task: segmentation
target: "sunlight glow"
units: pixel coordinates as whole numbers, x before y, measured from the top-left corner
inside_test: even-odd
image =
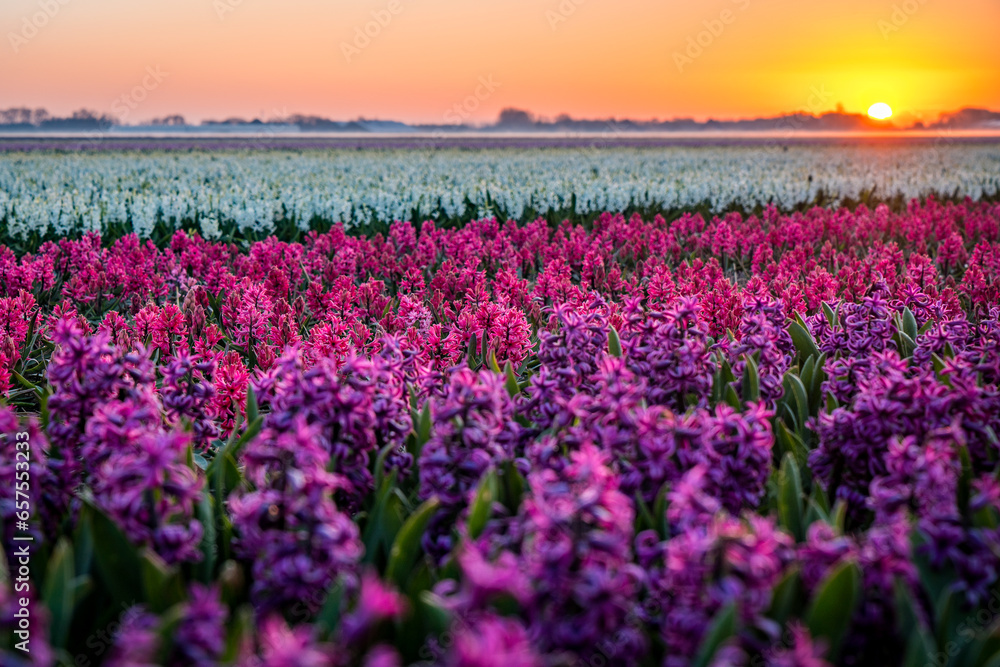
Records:
[[[872,105],[868,110],[869,117],[879,120],[886,120],[892,116],[892,109],[885,103],[880,102]]]

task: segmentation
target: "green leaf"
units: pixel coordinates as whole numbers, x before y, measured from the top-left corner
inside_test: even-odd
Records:
[[[419,506],[416,510],[405,522],[397,535],[390,552],[388,563],[385,573],[385,578],[401,587],[405,585],[406,578],[409,574],[421,550],[420,541],[430,521],[438,509],[440,502],[438,498],[432,497]]]
[[[481,535],[493,511],[493,505],[498,496],[498,482],[495,470],[490,470],[480,481],[475,498],[470,506],[467,527],[470,538],[475,539]]]
[[[517,379],[510,361],[507,361],[504,366],[505,384],[508,394],[512,398],[518,395],[521,392]]]
[[[141,551],[140,558],[140,566],[142,575],[143,585],[151,610],[157,613],[162,613],[184,600],[185,596],[185,590],[183,581],[177,568],[168,566],[158,554],[148,548]]]
[[[200,548],[202,553],[202,560],[195,567],[201,582],[207,584],[212,582],[217,558],[217,538],[215,510],[213,506],[213,499],[208,490],[204,489],[196,510],[198,519],[202,526],[203,532]]]
[[[476,370],[480,367],[479,360],[479,342],[476,334],[472,332],[467,351],[467,363],[470,369]]]
[[[776,403],[776,417],[786,425],[790,431],[797,433],[800,429],[798,413],[796,408],[792,404],[792,399],[790,399],[790,391],[786,391],[786,395]],[[777,451],[780,455],[780,450]]]
[[[53,392],[51,385],[46,385],[46,386],[40,398],[40,425],[43,432],[47,432],[49,427],[50,419],[50,411],[48,405],[49,399]]]
[[[918,328],[916,320],[913,313],[908,307],[904,307],[901,320],[902,320],[902,331],[912,342],[918,337]]]
[[[778,475],[778,505],[781,524],[790,534],[794,536],[797,542],[801,542],[804,538],[802,487],[798,466],[793,454],[790,452],[785,454]]]
[[[338,627],[343,610],[345,591],[345,587],[342,580],[338,580],[331,588],[327,595],[323,605],[316,618],[315,624],[323,639],[328,637],[333,634]]]
[[[817,358],[810,356],[805,362],[801,370],[798,375],[804,388],[808,395],[809,389],[812,385],[813,375],[816,370],[816,366]]]
[[[488,363],[490,369],[495,373],[500,374],[502,371],[498,364],[495,353],[492,349],[489,354]]]
[[[484,330],[482,340],[478,366],[480,368],[487,366],[488,360],[488,353],[490,349],[489,342],[489,336],[488,332]]]
[[[75,591],[77,585],[75,574],[73,549],[71,543],[65,538],[61,538],[50,556],[45,576],[42,598],[50,614],[49,625],[49,638],[52,646],[56,648],[65,647],[74,611],[76,599]]]
[[[936,619],[935,617],[937,642],[939,646],[944,646],[958,634],[958,626],[967,616],[962,607],[965,601],[963,596],[959,591],[946,589],[935,603]],[[956,664],[965,664],[956,659],[952,662]],[[955,576],[952,570],[952,579]]]
[[[385,475],[387,457],[398,445],[390,443],[382,447],[375,460],[373,469],[374,487],[377,489],[381,487],[383,479]]]
[[[906,651],[902,664],[906,667],[922,667],[927,661],[928,656],[934,656],[937,652],[937,645],[922,620],[922,616],[918,611],[918,605],[909,586],[897,578],[893,583],[897,630],[900,637],[908,638]]]
[[[402,589],[409,599],[419,599],[420,594],[425,591],[431,590],[440,577],[436,576],[438,572],[444,573],[444,569],[431,571],[431,563],[429,559],[425,559],[418,562],[416,566],[412,571],[407,579],[406,586]],[[451,558],[449,562],[457,564],[455,559]],[[456,574],[453,578],[457,579],[459,575]]]
[[[806,531],[814,523],[818,521],[822,521],[826,523],[830,523],[830,521],[828,513],[823,511],[819,505],[815,502],[814,498],[810,497],[807,503],[807,507],[803,521]]]
[[[807,393],[802,381],[794,373],[788,372],[783,379],[783,385],[786,392],[793,400],[795,404],[796,415],[800,428],[804,429],[809,415],[809,403]]]
[[[897,331],[900,347],[899,352],[901,358],[911,358],[916,347],[916,345],[912,337],[901,331]]]
[[[376,501],[365,523],[362,537],[365,547],[364,561],[368,563],[383,564],[382,558],[387,558],[391,546],[403,523],[404,506],[396,493],[396,483],[398,471],[394,469],[389,475],[385,477],[376,492]]]
[[[81,517],[77,524],[73,534],[72,542],[75,559],[75,571],[81,573],[91,572],[93,561],[94,546],[91,522],[83,519],[86,517]]]
[[[973,644],[969,646],[969,652],[970,656],[974,656],[974,665],[993,666],[1000,664],[1000,636],[994,623],[993,632],[991,636],[978,638]]]
[[[449,630],[452,624],[452,614],[448,609],[444,601],[437,595],[430,591],[423,591],[418,598],[418,602],[422,612],[421,616],[425,619],[426,624],[429,631],[429,636],[440,636]]]
[[[233,457],[228,453],[220,452],[213,460],[206,474],[215,497],[216,508],[222,508],[232,491],[243,483],[243,477],[238,468]]]
[[[84,519],[91,523],[91,529],[94,539],[94,563],[102,583],[118,604],[124,603],[130,606],[135,600],[137,593],[143,590],[142,585],[139,554],[115,523],[96,507],[88,503],[83,507]]]
[[[813,637],[824,637],[829,643],[831,656],[835,656],[850,623],[860,596],[860,573],[858,567],[854,562],[848,561],[843,563],[829,574],[821,583],[806,613],[806,623]]]
[[[930,600],[936,603],[941,600],[952,582],[950,574],[947,570],[931,566],[929,557],[924,548],[927,540],[918,529],[911,532],[911,549],[912,559],[917,568],[921,583]]]
[[[830,511],[830,507],[827,495],[817,483],[813,488],[812,498],[816,504],[824,513],[828,515]]]
[[[822,403],[822,387],[823,383],[826,379],[825,365],[826,357],[826,353],[822,353],[816,361],[810,382],[806,387],[809,398],[809,411],[812,416],[817,415]]]
[[[742,382],[742,397],[744,402],[751,401],[755,402],[760,400],[760,391],[759,372],[756,363],[751,355],[744,355],[745,364]]]
[[[635,519],[635,533],[637,534],[648,529],[656,529],[657,523],[653,514],[639,491],[636,491],[634,499],[634,503],[636,508]]]
[[[732,369],[731,365],[727,359],[723,359],[719,367],[722,381],[725,384],[732,384],[736,379]]]
[[[232,457],[227,455],[217,456],[213,461],[207,474],[208,488],[212,494],[213,500],[213,516],[215,520],[215,528],[217,535],[215,543],[219,550],[218,559],[225,560],[230,557],[230,545],[232,537],[232,526],[225,509],[227,499],[234,489],[243,484],[244,480]]]
[[[793,566],[788,569],[774,588],[772,594],[770,610],[767,617],[782,626],[790,618],[798,615],[804,598],[804,591],[798,566]]]
[[[788,429],[782,420],[776,420],[775,424],[774,433],[775,439],[779,446],[782,454],[789,452],[793,454],[800,471],[807,468],[808,462],[809,450],[798,435]]]
[[[710,404],[715,405],[721,402],[722,398],[722,390],[723,384],[721,381],[721,375],[718,367],[713,375],[713,384],[710,399]]]
[[[732,407],[737,410],[742,410],[743,406],[739,396],[731,385],[726,385],[723,391],[723,400]]]
[[[418,447],[421,448],[430,439],[431,435],[432,422],[431,415],[430,401],[427,401],[421,411],[416,431],[417,441]],[[419,452],[413,455],[418,456]]]
[[[716,653],[723,643],[735,634],[737,625],[736,604],[731,602],[718,611],[707,629],[703,640],[694,659],[691,663],[692,667],[707,667]]]
[[[798,352],[802,361],[812,356],[819,357],[820,353],[814,340],[808,330],[802,324],[792,320],[789,324],[788,331]]]
[[[226,639],[226,647],[220,662],[224,664],[234,664],[241,653],[246,647],[246,643],[252,632],[254,614],[252,609],[247,605],[238,609],[234,615],[234,620],[230,624]]]
[[[825,315],[831,328],[836,328],[838,325],[838,316],[836,312],[825,302],[822,303],[822,308]]]
[[[246,414],[248,423],[253,423],[259,416],[259,406],[255,392],[252,386],[247,387],[246,404]]]
[[[229,445],[229,442],[222,452],[229,455],[236,461],[243,448],[259,434],[262,428],[263,420],[263,416],[257,416],[252,420],[248,420],[246,428],[242,435],[234,442]]]
[[[986,660],[981,663],[982,667],[1000,667],[1000,651],[990,657]]]
[[[169,609],[160,616],[157,632],[159,639],[157,643],[156,664],[168,664],[167,660],[173,652],[175,644],[177,629],[187,612],[186,605],[178,604]]]
[[[943,359],[935,353],[932,353],[931,360],[932,358],[932,366],[936,374],[940,374],[945,367],[945,363]]]
[[[23,387],[37,393],[40,397],[41,393],[41,389],[34,384],[27,380],[15,371],[11,371],[11,376]]]
[[[619,334],[614,326],[609,325],[608,338],[608,350],[611,355],[620,359],[623,355],[623,352]]]
[[[830,525],[837,529],[840,534],[843,534],[845,529],[846,524],[847,504],[843,499],[838,498],[834,503],[830,515]]]
[[[503,479],[503,503],[510,510],[512,514],[517,514],[523,498],[526,486],[524,478],[513,462],[508,460],[503,463],[499,472]]]

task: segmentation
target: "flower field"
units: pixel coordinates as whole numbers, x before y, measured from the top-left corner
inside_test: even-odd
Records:
[[[393,220],[434,220],[457,225],[483,218],[530,220],[543,215],[551,221],[591,219],[602,212],[678,213],[698,208],[709,214],[738,210],[749,212],[772,204],[783,210],[827,205],[904,201],[936,192],[941,196],[978,199],[1000,195],[1000,144],[965,143],[943,140],[930,144],[783,145],[773,144],[647,148],[556,148],[279,151],[19,152],[0,153],[0,230],[10,242],[34,251],[40,242],[95,231],[114,237],[129,233],[166,240],[176,229],[194,229],[208,239],[287,237],[310,230],[325,231],[336,221],[354,228],[384,230]]]
[[[0,581],[0,663],[22,665],[19,609],[30,610],[31,665],[220,665],[670,666],[998,665],[1000,656],[1000,205],[980,196],[996,190],[995,151],[966,149],[967,171],[901,158],[887,191],[914,195],[933,177],[956,201],[924,198],[902,205],[791,208],[840,177],[839,197],[858,197],[863,179],[841,162],[783,154],[749,186],[739,161],[728,174],[676,188],[642,189],[643,176],[572,199],[573,156],[551,153],[513,161],[500,180],[525,167],[525,188],[485,195],[477,168],[465,170],[466,188],[435,181],[436,160],[474,160],[456,152],[402,163],[413,183],[371,158],[358,178],[342,158],[258,156],[248,183],[224,160],[166,154],[123,163],[104,156],[3,155],[0,167],[0,209],[13,245],[35,234],[32,251],[0,250],[0,433],[0,497],[7,579]],[[623,215],[617,211],[730,201],[728,192],[756,213]],[[330,168],[360,186],[339,205],[314,194],[309,174]],[[290,219],[298,237],[233,241],[226,229]],[[496,222],[486,201],[519,219],[574,207],[592,220]],[[403,200],[370,184],[380,179],[454,197]],[[317,231],[318,220],[366,221],[365,214],[386,224],[384,233],[357,234],[340,224]],[[402,223],[442,212],[467,224]],[[594,183],[620,181],[614,158]],[[30,566],[24,564],[19,538],[31,538]],[[563,159],[547,180],[533,177]]]

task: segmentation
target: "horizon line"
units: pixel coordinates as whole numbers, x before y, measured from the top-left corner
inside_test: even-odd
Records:
[[[333,127],[369,124],[395,125],[413,129],[430,128],[446,132],[514,130],[531,132],[548,131],[543,128],[571,125],[602,124],[608,129],[619,131],[615,126],[635,126],[637,132],[680,131],[667,128],[658,131],[655,126],[674,125],[696,126],[689,129],[698,132],[712,129],[705,126],[779,122],[799,118],[852,121],[860,125],[849,128],[748,128],[740,131],[779,131],[892,132],[944,128],[950,123],[962,122],[991,127],[1000,123],[1000,112],[983,107],[963,106],[953,111],[941,111],[935,121],[912,120],[906,124],[897,124],[894,117],[881,120],[870,117],[866,113],[848,112],[840,108],[818,112],[799,110],[785,112],[775,115],[729,118],[707,117],[702,121],[690,116],[642,119],[626,117],[584,118],[562,113],[554,117],[539,116],[528,110],[512,107],[503,108],[494,121],[483,123],[438,123],[399,120],[393,118],[360,116],[347,120],[338,120],[316,114],[296,113],[262,119],[259,115],[248,119],[238,115],[189,121],[181,112],[134,123],[126,123],[112,115],[83,107],[74,111],[68,116],[52,116],[45,107],[15,106],[0,110],[0,128],[24,128],[14,132],[45,132],[60,131],[55,125],[97,124],[102,131],[172,127],[192,129],[249,126],[288,126],[306,128],[326,126],[328,131],[344,132]],[[590,132],[601,131],[577,128],[561,132]],[[899,120],[911,115],[902,113]],[[361,127],[360,132],[372,131]]]

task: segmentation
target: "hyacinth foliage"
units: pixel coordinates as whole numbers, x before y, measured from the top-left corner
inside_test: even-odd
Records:
[[[985,203],[941,204],[929,199],[900,214],[881,208],[665,220],[603,215],[591,226],[474,222],[457,230],[395,223],[387,236],[350,237],[339,226],[295,244],[270,239],[242,248],[179,232],[162,248],[127,236],[106,246],[97,235],[45,244],[33,255],[0,251],[1,511],[5,546],[0,591],[0,646],[3,664],[32,664],[14,646],[13,536],[16,529],[16,443],[29,434],[32,662],[36,664],[293,665],[996,665],[1000,659],[996,611],[1000,594],[1000,206]]]

